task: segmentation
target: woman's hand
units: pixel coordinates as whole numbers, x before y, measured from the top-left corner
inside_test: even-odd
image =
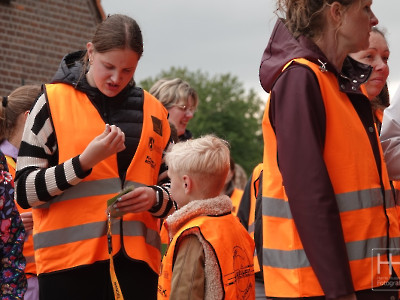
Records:
[[[83,171],[87,171],[94,167],[98,163],[111,155],[121,151],[125,149],[125,136],[121,129],[114,125],[106,124],[104,132],[98,136],[93,139],[85,149],[79,158],[81,165]]]
[[[21,219],[23,224],[25,228],[26,234],[28,235],[31,230],[32,232],[33,228],[33,221],[32,212],[23,212],[25,213],[20,213]]]
[[[125,213],[135,213],[147,211],[153,207],[156,203],[156,193],[154,189],[147,187],[139,187],[124,195],[121,196],[117,202],[113,206],[117,211]]]

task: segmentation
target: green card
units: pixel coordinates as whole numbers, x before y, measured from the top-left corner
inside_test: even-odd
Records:
[[[121,216],[125,213],[118,211],[116,211],[113,207],[113,206],[117,201],[118,198],[127,193],[134,190],[135,187],[133,186],[128,186],[120,192],[120,193],[108,200],[107,201],[107,210],[109,211],[112,218],[116,218]]]

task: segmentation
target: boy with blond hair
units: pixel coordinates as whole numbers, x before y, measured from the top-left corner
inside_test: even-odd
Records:
[[[207,135],[202,137],[175,144],[165,157],[168,168],[168,174],[171,180],[171,195],[178,205],[179,209],[169,216],[164,223],[168,231],[171,242],[163,260],[159,279],[158,294],[158,299],[254,299],[254,271],[253,264],[254,242],[237,218],[231,214],[232,206],[230,198],[222,193],[226,177],[229,169],[230,155],[228,143],[213,135]]]

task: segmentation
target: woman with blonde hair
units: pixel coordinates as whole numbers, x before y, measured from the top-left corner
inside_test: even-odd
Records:
[[[373,27],[369,39],[369,44],[368,48],[355,53],[350,54],[351,57],[358,61],[371,66],[373,68],[370,76],[368,80],[364,85],[373,110],[375,122],[380,133],[383,116],[383,112],[389,105],[389,93],[387,83],[387,79],[389,75],[389,67],[388,63],[390,52],[387,40],[383,31],[376,27]]]
[[[348,55],[368,48],[371,29],[379,23],[372,10],[372,0],[277,0],[277,7],[282,16],[277,22],[263,55],[260,70],[260,81],[263,87],[270,95],[263,118],[264,149],[262,199],[263,243],[262,264],[266,296],[284,299],[398,299],[396,276],[400,271],[400,257],[396,249],[400,243],[399,219],[393,197],[372,114],[370,102],[361,87],[369,78],[372,68],[354,60]],[[390,260],[394,264],[380,262]]]
[[[179,78],[169,79],[164,78],[158,81],[150,88],[149,92],[161,102],[168,111],[169,115],[168,120],[175,126],[178,135],[179,141],[184,141],[192,138],[192,133],[186,128],[190,120],[194,117],[199,101],[197,92],[189,84],[189,83]]]

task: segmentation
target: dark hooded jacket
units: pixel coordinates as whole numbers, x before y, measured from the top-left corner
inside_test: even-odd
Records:
[[[306,58],[336,75],[340,90],[348,95],[364,126],[373,150],[378,170],[381,170],[379,148],[369,99],[360,92],[360,85],[367,80],[371,72],[371,68],[348,57],[344,62],[342,70],[336,70],[316,44],[304,36],[295,39],[284,24],[282,20],[278,20],[262,58],[259,75],[262,87],[270,94],[270,104],[269,118],[276,135],[278,150],[278,161],[293,218],[303,244],[305,252],[327,298],[332,298],[349,294],[354,292],[351,274],[336,199],[323,157],[326,128],[326,117],[324,105],[318,81],[313,71],[306,66],[293,63],[282,73],[282,68],[294,58]],[[273,283],[264,282],[266,286]],[[354,146],[358,146],[356,140]]]

